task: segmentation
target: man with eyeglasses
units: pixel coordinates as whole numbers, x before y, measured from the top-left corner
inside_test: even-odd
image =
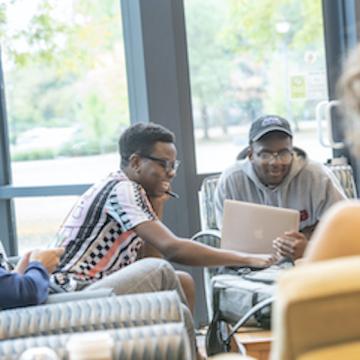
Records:
[[[267,115],[259,118],[252,123],[249,134],[249,144],[246,157],[224,171],[219,180],[215,194],[215,200],[217,223],[221,227],[224,199],[231,199],[250,202],[260,204],[295,209],[300,211],[300,232],[289,232],[274,240],[274,248],[279,255],[289,257],[295,260],[302,256],[312,233],[325,210],[338,201],[346,198],[337,181],[330,171],[321,164],[309,160],[304,152],[294,151],[293,144],[293,135],[290,125],[287,120],[279,116]]]
[[[66,290],[88,290],[105,287],[113,289],[116,295],[166,290],[176,290],[184,304],[192,310],[194,301],[195,286],[191,277],[182,273],[179,277],[166,260],[151,258],[138,260],[142,256],[160,256],[182,264],[196,266],[247,265],[262,267],[270,265],[273,260],[270,256],[251,255],[218,249],[178,237],[161,222],[164,205],[171,193],[171,183],[179,166],[173,133],[160,125],[139,123],[128,128],[121,136],[119,142],[121,161],[120,169],[89,189],[77,202],[61,227],[56,245],[65,247],[65,253],[61,260],[60,265],[52,280]],[[195,343],[193,325],[188,321],[186,325],[192,342]]]

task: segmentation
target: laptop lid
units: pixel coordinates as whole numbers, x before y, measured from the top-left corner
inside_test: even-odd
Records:
[[[226,249],[254,253],[269,253],[273,252],[272,243],[275,238],[281,235],[286,231],[298,231],[300,215],[298,210],[281,208],[245,202],[233,200],[225,200],[221,242],[221,248]]]

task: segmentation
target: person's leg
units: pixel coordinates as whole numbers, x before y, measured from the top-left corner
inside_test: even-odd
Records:
[[[195,356],[196,341],[193,320],[190,311],[188,307],[187,300],[180,284],[179,278],[170,263],[162,259],[154,258],[147,258],[138,261],[106,277],[87,287],[86,290],[91,290],[103,288],[109,288],[113,289],[116,295],[130,294],[161,291],[168,290],[176,290],[181,300],[184,305],[182,306],[185,326],[187,330],[192,348],[193,355]]]
[[[194,281],[191,276],[191,275],[186,272],[177,270],[176,273],[179,278],[181,286],[185,294],[189,308],[193,314],[195,303],[195,285]],[[140,258],[144,259],[147,258],[158,258],[163,259],[161,252],[145,241],[139,254]]]
[[[107,276],[91,285],[86,288],[88,290],[103,288],[112,288],[116,295],[162,291],[167,290],[176,290],[181,300],[184,304],[188,304],[186,298],[174,269],[171,264],[164,260],[155,258],[149,258],[140,260],[108,276]]]
[[[191,275],[184,271],[180,271],[176,270],[176,273],[179,279],[182,288],[184,292],[185,296],[187,300],[188,306],[192,314],[193,314],[195,305],[195,283]]]

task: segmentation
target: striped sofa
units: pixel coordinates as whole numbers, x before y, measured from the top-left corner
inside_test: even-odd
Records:
[[[48,346],[56,350],[61,359],[66,359],[65,345],[71,333],[81,333],[91,331],[106,331],[110,332],[116,343],[114,358],[141,359],[153,358],[160,359],[191,359],[194,355],[189,346],[189,342],[184,323],[185,321],[181,302],[175,290],[151,293],[104,297],[71,301],[0,311],[0,359],[17,359],[24,349],[34,346]],[[168,353],[175,348],[180,357],[168,357]],[[161,354],[156,357],[150,356],[155,350]],[[123,351],[129,352],[129,356],[121,355]],[[135,345],[131,339],[136,339]]]

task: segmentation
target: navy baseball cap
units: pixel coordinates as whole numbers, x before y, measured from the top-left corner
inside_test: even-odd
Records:
[[[283,132],[293,138],[293,134],[289,122],[285,119],[279,116],[275,115],[265,115],[255,120],[251,125],[249,133],[249,143],[257,141],[262,137],[267,134],[271,132],[278,131]]]

